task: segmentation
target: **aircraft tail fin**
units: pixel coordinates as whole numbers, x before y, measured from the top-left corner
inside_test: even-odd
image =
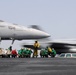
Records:
[[[30,25],[30,28],[32,28],[43,31],[41,27],[37,25]]]

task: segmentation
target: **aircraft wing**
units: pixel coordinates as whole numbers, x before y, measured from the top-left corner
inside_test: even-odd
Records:
[[[50,41],[45,41],[47,42],[43,41],[45,42],[39,42],[40,44],[40,49],[43,48],[47,48],[45,47],[49,46],[53,48],[57,51],[58,54],[63,53],[72,52],[76,52],[76,50],[73,51],[74,48],[75,50],[76,45],[75,41],[65,41],[61,40],[63,41],[56,40],[52,41],[54,40]],[[33,43],[29,44],[24,44],[21,46],[30,48],[34,49],[33,44]]]
[[[34,50],[34,48],[33,43],[27,44],[23,43],[21,46],[26,48],[30,48]],[[41,48],[40,46],[39,51]]]
[[[21,45],[24,47],[34,49],[33,45]]]
[[[54,41],[56,40],[48,42],[50,47],[54,48],[57,52],[58,54],[63,53],[71,53],[76,52],[76,42],[72,40],[70,40],[66,41],[68,40],[64,41],[65,40],[59,41]]]

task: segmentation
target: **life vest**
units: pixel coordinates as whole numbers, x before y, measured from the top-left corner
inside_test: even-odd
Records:
[[[48,52],[52,52],[52,50],[49,46],[48,48]]]
[[[56,55],[56,52],[53,48],[52,53],[52,54]]]
[[[10,53],[17,55],[17,54],[16,50],[12,50],[12,52]]]
[[[34,47],[37,48],[35,47],[39,48],[40,46],[40,44],[38,43],[34,43]]]

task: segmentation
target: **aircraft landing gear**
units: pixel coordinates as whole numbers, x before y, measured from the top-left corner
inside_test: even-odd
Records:
[[[15,40],[13,39],[15,38],[10,38],[12,41],[11,46],[10,44],[9,50],[12,51],[12,46]]]
[[[11,38],[12,42],[11,44],[12,46],[15,40],[14,38]]]
[[[0,38],[0,45],[1,43],[1,36]]]

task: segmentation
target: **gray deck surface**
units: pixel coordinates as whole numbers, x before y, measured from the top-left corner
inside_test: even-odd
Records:
[[[0,75],[76,75],[76,58],[0,58]]]

